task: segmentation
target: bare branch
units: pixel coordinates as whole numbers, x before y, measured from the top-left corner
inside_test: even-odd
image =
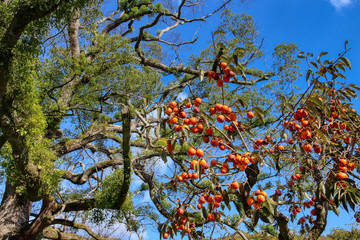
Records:
[[[118,240],[118,238],[108,238],[102,237],[91,230],[91,228],[87,225],[64,219],[54,219],[51,224],[58,224],[71,227],[73,228],[85,230],[90,236],[97,240]]]
[[[76,174],[70,171],[64,171],[60,170],[63,172],[62,178],[70,181],[75,184],[80,185],[85,184],[89,178],[90,177],[95,173],[99,171],[101,171],[109,167],[123,164],[123,160],[122,159],[119,159],[115,160],[111,160],[102,162],[95,165],[87,169],[82,173],[80,174]]]
[[[43,239],[44,238],[51,239],[74,240],[90,240],[93,238],[88,238],[75,234],[70,233],[62,232],[58,229],[53,227],[48,227],[46,228],[45,228],[42,234]]]

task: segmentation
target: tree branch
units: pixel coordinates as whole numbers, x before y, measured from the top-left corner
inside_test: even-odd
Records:
[[[85,230],[91,237],[97,240],[118,240],[118,238],[108,238],[102,237],[91,230],[91,228],[87,225],[64,219],[54,219],[51,224],[54,225],[54,224],[58,224],[71,227],[73,228]]]
[[[82,173],[78,174],[76,174],[70,171],[64,171],[60,170],[63,172],[62,178],[70,181],[75,184],[80,185],[85,184],[92,175],[97,172],[105,169],[112,166],[120,165],[124,164],[122,159],[118,159],[116,160],[111,160],[102,162],[95,165],[89,168]]]
[[[121,190],[117,200],[114,207],[116,209],[120,209],[124,203],[128,194],[131,182],[131,169],[130,148],[131,126],[131,112],[129,107],[128,106],[124,106],[122,110],[123,130],[122,154],[124,164],[123,167],[123,180]]]
[[[144,171],[143,166],[137,163],[135,163],[134,166],[134,171],[136,175],[140,177],[143,181],[147,183],[149,187],[149,191],[150,197],[157,209],[162,215],[168,219],[170,219],[173,217],[172,216],[166,209],[162,207],[161,203],[158,198],[156,194],[156,191],[157,189],[152,179],[152,176]]]
[[[53,227],[46,227],[42,233],[42,237],[44,238],[51,239],[59,240],[57,239],[66,240],[90,240],[94,238],[88,238],[75,234],[62,232],[58,229]]]

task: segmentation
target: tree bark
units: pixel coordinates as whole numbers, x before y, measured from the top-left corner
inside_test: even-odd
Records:
[[[19,239],[24,227],[28,226],[28,222],[29,220],[32,202],[26,200],[24,196],[21,196],[16,193],[16,187],[12,185],[8,180],[6,186],[5,192],[3,198],[0,208],[0,240],[11,239]]]
[[[42,208],[39,214],[36,218],[36,219],[32,221],[31,225],[25,230],[19,240],[27,240],[36,239],[36,236],[39,234],[47,227],[51,224],[54,217],[54,213],[59,209],[58,205],[55,199],[50,197],[45,197],[42,204]]]

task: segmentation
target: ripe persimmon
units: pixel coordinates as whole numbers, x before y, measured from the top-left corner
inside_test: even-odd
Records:
[[[181,132],[182,130],[182,125],[176,125],[175,128],[176,133],[177,132]]]
[[[255,201],[254,200],[252,197],[249,197],[247,200],[247,204],[250,206],[254,204]]]
[[[196,153],[196,149],[192,147],[191,146],[188,150],[188,152],[187,152],[189,156],[194,156]]]
[[[197,119],[195,117],[191,117],[189,120],[189,124],[191,125],[195,125],[197,123]]]
[[[205,159],[202,159],[199,164],[201,164],[199,165],[203,168],[201,169],[206,169],[210,166],[209,165]]]
[[[228,172],[228,168],[222,167],[220,170],[221,174],[222,172],[223,174]]]
[[[205,204],[206,200],[204,196],[200,196],[199,199],[199,203],[203,204],[204,202]]]
[[[222,202],[223,198],[222,195],[217,194],[217,195],[214,196],[214,197],[215,202],[219,202],[218,203]]]
[[[215,77],[215,72],[211,70],[210,70],[207,75],[209,79],[210,78],[211,79]]]
[[[222,80],[218,80],[217,82],[217,86],[222,87],[224,86],[224,81]]]
[[[178,122],[178,118],[176,117],[172,117],[170,120],[170,125],[176,124]]]
[[[184,210],[182,208],[178,208],[180,209],[177,209],[177,213],[179,216],[183,216],[184,214]]]
[[[230,184],[230,188],[234,190],[235,190],[239,188],[239,183],[237,182],[233,182]]]
[[[196,156],[200,158],[204,156],[204,151],[201,149],[197,149],[196,152]]]
[[[339,167],[345,167],[347,165],[348,161],[345,159],[339,159],[338,162]]]
[[[208,135],[212,135],[213,133],[213,129],[211,128],[206,128],[206,134]]]
[[[167,145],[167,151],[169,152],[173,152],[174,149],[173,149],[172,145]]]
[[[217,161],[216,160],[212,160],[210,163],[211,167],[212,165],[213,167],[217,165]]]
[[[237,116],[236,113],[232,112],[229,114],[229,118],[232,120],[230,121],[236,121]]]
[[[223,62],[220,63],[220,68],[223,69],[224,69],[229,65],[227,63]]]
[[[172,101],[171,103],[170,101],[169,107],[172,109],[176,107],[177,105],[178,104],[174,101]]]
[[[199,107],[202,102],[202,99],[198,97],[194,100],[194,105],[198,107],[198,105]]]
[[[214,139],[212,140],[211,140],[210,144],[212,145],[210,146],[217,147],[219,143],[218,140]]]
[[[312,150],[312,145],[310,144],[306,144],[303,146],[303,150],[306,152],[311,152]]]
[[[339,180],[347,179],[348,177],[349,176],[345,173],[343,172],[339,172],[338,171],[337,176]]]
[[[209,196],[208,196],[206,200],[208,203],[212,203],[214,200],[214,199],[211,195]]]
[[[261,208],[261,204],[258,202],[256,202],[252,205],[254,205],[254,209],[258,210],[259,209]]]
[[[264,196],[266,198],[268,196],[266,192],[264,191],[263,190],[260,194]]]
[[[247,117],[250,119],[254,118],[255,115],[254,114],[252,111],[248,111],[250,112],[247,112]]]
[[[264,202],[265,200],[265,196],[260,194],[257,196],[257,202],[260,203]]]
[[[219,123],[223,123],[225,120],[225,119],[224,115],[221,115],[221,114],[217,116],[217,120]]]

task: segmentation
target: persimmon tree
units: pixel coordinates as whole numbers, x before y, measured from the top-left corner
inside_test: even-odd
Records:
[[[344,56],[334,61],[309,63],[315,70],[306,72],[310,88],[301,96],[290,87],[299,77],[296,45],[282,43],[274,50],[272,66],[269,70],[256,69],[256,61],[263,59],[262,42],[250,16],[224,11],[218,28],[214,30],[209,46],[198,55],[191,55],[185,63],[179,60],[181,47],[196,42],[196,38],[183,41],[175,31],[179,26],[205,21],[227,8],[231,0],[203,9],[200,1],[183,0],[179,1],[96,1],[90,0],[58,1],[5,1],[0,2],[0,157],[3,192],[0,210],[0,239],[111,239],[106,232],[97,231],[95,227],[121,223],[129,231],[141,236],[141,230],[150,224],[157,224],[163,237],[189,233],[189,237],[212,236],[207,227],[227,226],[241,234],[241,222],[252,230],[259,221],[278,224],[281,239],[291,238],[292,234],[288,225],[290,213],[298,209],[306,197],[316,197],[315,211],[318,218],[305,217],[304,229],[308,230],[315,219],[309,238],[318,238],[326,224],[326,214],[329,209],[337,211],[340,203],[354,207],[357,201],[356,184],[351,179],[356,178],[356,154],[356,133],[357,115],[350,110],[350,102],[355,93],[350,87],[340,86],[336,77],[344,77],[338,72],[351,65]],[[159,172],[159,162],[165,162],[169,171]],[[136,176],[143,183],[132,188],[131,183]],[[288,187],[289,173],[295,176],[292,187]],[[175,101],[182,93],[188,96],[184,101]],[[310,143],[314,150],[310,152],[302,148]],[[227,213],[223,203],[237,211]],[[145,193],[149,194],[150,203],[142,201]],[[293,120],[297,108],[302,109],[297,115],[297,120]],[[276,188],[279,196],[272,196]],[[300,169],[304,170],[297,180]],[[317,184],[310,182],[312,176]],[[283,126],[284,121],[292,122]]]
[[[351,83],[346,85],[342,72],[351,68],[350,61],[344,56],[348,50],[343,51],[335,60],[323,60],[326,51],[313,60],[313,55],[301,52],[298,57],[306,61],[309,68],[306,73],[305,79],[308,85],[296,99],[286,96],[276,96],[280,104],[277,120],[268,126],[270,132],[262,131],[255,134],[251,122],[257,118],[264,123],[264,110],[259,107],[251,107],[244,101],[234,99],[229,101],[209,102],[198,97],[194,101],[170,102],[166,111],[169,116],[167,123],[174,132],[168,140],[168,153],[173,156],[187,147],[187,156],[174,162],[180,166],[166,188],[178,193],[176,212],[161,228],[164,238],[178,234],[190,236],[196,238],[212,235],[216,228],[229,227],[246,239],[239,227],[242,223],[252,229],[261,221],[277,225],[280,239],[292,239],[296,236],[289,226],[290,222],[299,223],[304,239],[318,239],[326,227],[329,210],[339,214],[340,209],[355,212],[354,221],[360,221],[357,206],[359,201],[360,193],[357,183],[359,177],[357,172],[359,157],[358,135],[359,117],[352,107],[352,101],[359,87]],[[239,64],[236,57],[221,56],[217,58],[219,67],[207,72],[208,81],[216,82],[217,86],[223,90],[225,84],[232,84],[231,79],[243,72],[243,66]],[[238,213],[228,216],[230,209]],[[262,133],[264,137],[252,138]]]

